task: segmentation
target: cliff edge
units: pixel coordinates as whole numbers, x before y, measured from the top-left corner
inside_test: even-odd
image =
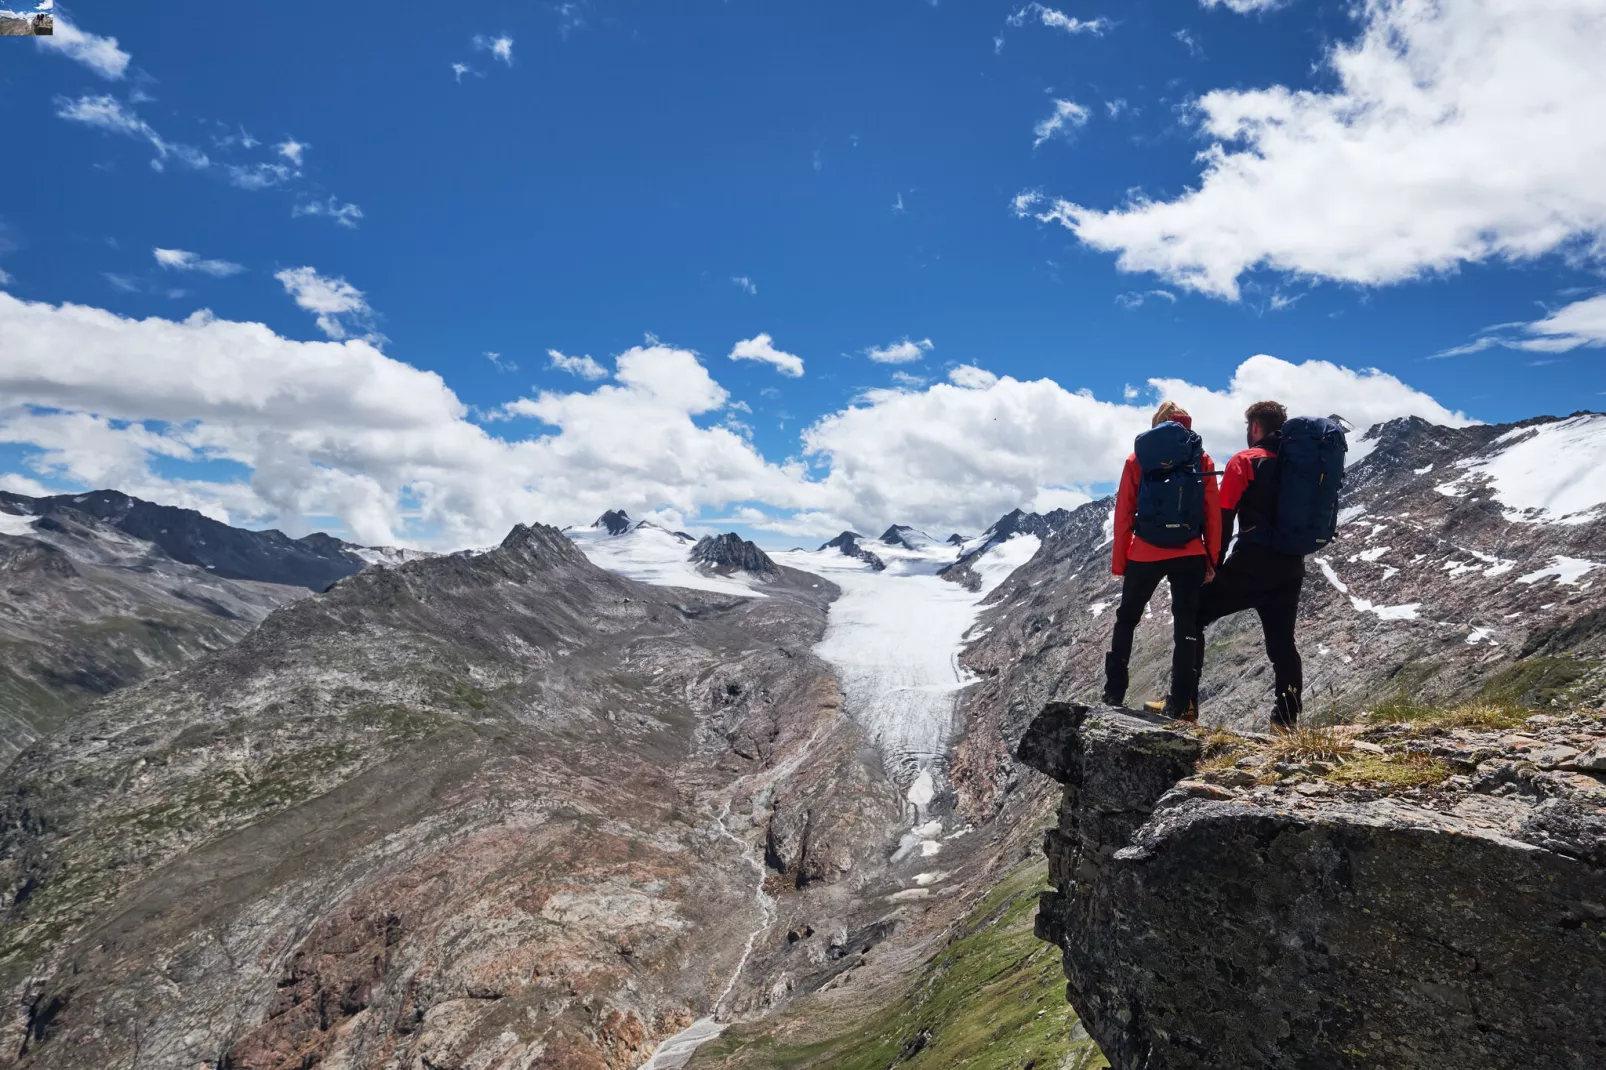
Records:
[[[1051,703],[1034,722],[1019,746],[1019,759],[1065,785],[1058,825],[1045,834],[1052,890],[1042,895],[1036,933],[1062,949],[1070,1002],[1113,1066],[1122,1070],[1190,1068],[1582,1068],[1606,1065],[1606,757],[1606,716],[1536,717],[1514,726],[1455,724],[1348,727],[1281,739],[1202,732],[1121,710]]]

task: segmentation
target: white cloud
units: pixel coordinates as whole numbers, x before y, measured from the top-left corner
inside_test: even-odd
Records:
[[[1386,284],[1492,259],[1522,261],[1560,250],[1600,257],[1606,250],[1606,124],[1599,119],[1606,102],[1606,23],[1597,0],[1364,0],[1360,38],[1334,48],[1326,61],[1338,87],[1329,92],[1271,89],[1211,91],[1196,103],[1202,131],[1211,138],[1199,186],[1169,201],[1138,200],[1108,212],[1064,200],[1032,203],[1037,219],[1062,223],[1092,248],[1118,253],[1122,270],[1151,272],[1196,290],[1236,300],[1241,276],[1257,268],[1366,285]]]
[[[362,209],[353,203],[341,204],[336,197],[331,196],[325,201],[311,201],[296,205],[292,210],[292,218],[307,216],[319,216],[331,218],[339,225],[354,229],[364,216]]]
[[[373,326],[374,314],[363,293],[343,278],[321,276],[313,267],[303,267],[280,270],[275,275],[298,306],[314,315],[318,326],[328,337],[339,340],[349,337],[353,328],[361,330],[365,340],[374,340]]]
[[[454,73],[455,79],[460,84],[464,74],[474,73],[479,74],[467,65],[460,62],[455,62],[450,66]]]
[[[203,259],[196,253],[182,250],[158,248],[153,248],[153,255],[158,264],[166,269],[198,272],[216,277],[226,277],[241,273],[245,270],[242,265],[228,261],[213,259]]]
[[[904,214],[907,210],[900,190],[896,196],[895,202],[892,204],[891,208],[894,214]]]
[[[294,167],[298,168],[302,166],[305,151],[311,146],[301,143],[292,138],[287,138],[285,141],[274,146],[275,150],[280,156],[289,161]]]
[[[11,285],[15,282],[15,277],[0,267],[0,286]]]
[[[1090,116],[1088,109],[1072,101],[1063,99],[1054,99],[1054,108],[1050,115],[1038,123],[1034,128],[1036,139],[1033,145],[1034,149],[1053,137],[1069,138],[1075,130],[1086,124]]]
[[[1567,352],[1579,348],[1606,347],[1606,293],[1570,303],[1535,322],[1498,325],[1488,329],[1473,342],[1438,353],[1437,357],[1457,356],[1497,347],[1549,353]]]
[[[488,351],[483,354],[496,368],[500,372],[512,372],[518,370],[518,364],[512,360],[503,358],[501,354],[496,352]]]
[[[737,342],[729,355],[730,360],[752,360],[770,364],[783,374],[793,377],[801,377],[804,372],[803,360],[799,357],[775,348],[771,335],[762,333],[753,338]]]
[[[293,342],[258,324],[223,321],[201,312],[183,321],[127,318],[89,307],[25,302],[0,293],[0,441],[23,446],[32,478],[63,486],[116,486],[144,497],[199,508],[221,518],[307,531],[310,517],[337,516],[360,542],[387,543],[408,535],[441,548],[480,545],[499,539],[515,521],[583,522],[616,505],[642,515],[663,509],[688,517],[736,506],[755,509],[754,526],[814,532],[910,523],[923,527],[979,530],[1011,508],[1078,501],[1088,485],[1113,481],[1136,433],[1148,426],[1150,406],[1100,400],[1048,380],[1022,381],[967,365],[951,370],[947,383],[874,391],[805,429],[801,450],[815,465],[769,462],[730,420],[738,409],[694,353],[653,342],[620,354],[612,380],[571,392],[549,391],[502,406],[495,437],[437,376],[387,356],[365,340]],[[1171,396],[1189,408],[1211,451],[1221,460],[1241,443],[1243,410],[1251,401],[1277,397],[1297,412],[1340,413],[1360,425],[1413,412],[1447,424],[1467,421],[1390,376],[1262,356],[1247,360],[1224,389],[1162,379],[1148,383],[1156,398]],[[225,482],[172,475],[204,461],[229,461],[249,469],[249,477]]]
[[[577,356],[567,356],[552,348],[548,353],[550,367],[570,373],[591,381],[600,380],[609,377],[609,372],[589,355]]]
[[[1176,295],[1168,290],[1156,289],[1147,291],[1122,293],[1116,296],[1115,303],[1123,309],[1133,310],[1141,307],[1151,299],[1164,300],[1172,304],[1176,303],[1177,299]]]
[[[899,370],[892,373],[892,380],[899,385],[908,388],[920,388],[925,386],[928,381],[926,378]]]
[[[40,48],[57,52],[88,67],[100,76],[109,80],[123,80],[131,59],[130,54],[120,49],[115,38],[100,36],[85,32],[58,14],[54,19],[53,35],[34,38]]]
[[[1195,58],[1202,58],[1204,54],[1203,50],[1194,37],[1187,30],[1183,29],[1175,32],[1172,36],[1186,47],[1190,55]]]
[[[1117,98],[1105,102],[1105,109],[1110,119],[1118,119],[1122,114],[1131,110],[1129,103],[1123,98]]]
[[[267,162],[246,165],[230,164],[225,169],[229,182],[239,188],[250,191],[256,191],[281,185],[299,176],[300,172],[286,165]]]
[[[148,142],[157,152],[157,158],[152,160],[152,167],[159,171],[163,169],[162,161],[172,157],[196,169],[206,169],[211,162],[205,153],[191,146],[167,141],[131,109],[115,98],[104,94],[88,94],[76,99],[57,97],[55,101],[57,117]]]
[[[731,282],[746,293],[750,295],[755,295],[759,292],[756,285],[748,276],[737,276],[731,278]]]
[[[473,44],[477,50],[490,52],[492,56],[510,66],[514,63],[512,53],[514,42],[510,36],[502,35],[492,38],[485,35],[474,35]]]
[[[1081,20],[1034,1],[1007,18],[1008,25],[1020,27],[1031,21],[1072,34],[1083,34],[1102,35],[1110,26],[1109,20],[1101,17],[1090,20]]]
[[[871,360],[878,363],[898,364],[918,361],[935,348],[930,338],[914,341],[907,337],[885,346],[867,348],[863,353]]]
[[[1287,0],[1199,0],[1205,8],[1225,7],[1239,14],[1245,14],[1272,10],[1283,5]]]

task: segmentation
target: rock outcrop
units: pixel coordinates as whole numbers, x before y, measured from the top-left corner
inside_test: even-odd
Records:
[[[766,577],[778,576],[779,568],[767,554],[755,544],[734,533],[727,533],[719,536],[707,536],[697,542],[689,555],[694,563],[718,574],[740,572]]]
[[[1383,725],[1316,736],[1335,753],[1318,761],[1287,741],[1211,736],[1126,711],[1052,704],[1034,721],[1018,749],[1021,760],[1065,785],[1058,825],[1045,835],[1053,890],[1042,897],[1037,933],[1063,950],[1069,1001],[1117,1070],[1332,1067],[1585,1070],[1606,1059],[1606,853],[1606,715],[1534,719],[1519,732]]]
[[[835,538],[823,544],[819,550],[836,549],[846,556],[859,559],[870,565],[875,571],[883,571],[886,567],[885,562],[872,552],[862,547],[859,541],[865,537],[853,531],[844,531]]]

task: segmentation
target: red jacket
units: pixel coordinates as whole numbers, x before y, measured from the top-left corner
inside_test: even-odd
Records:
[[[1141,473],[1134,453],[1125,462],[1116,503],[1112,571],[1117,576],[1124,575],[1128,560],[1150,562],[1207,554],[1211,562],[1219,560],[1221,525],[1220,495],[1213,462],[1208,453],[1202,456],[1202,470],[1204,474],[1204,535],[1181,548],[1157,547],[1136,536],[1133,530],[1137,511],[1137,498]]]

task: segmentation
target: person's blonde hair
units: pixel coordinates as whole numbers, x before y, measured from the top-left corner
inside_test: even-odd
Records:
[[[1187,414],[1178,403],[1168,400],[1163,402],[1154,416],[1151,423],[1151,428],[1156,427],[1172,418],[1175,413],[1182,412],[1185,416]]]

